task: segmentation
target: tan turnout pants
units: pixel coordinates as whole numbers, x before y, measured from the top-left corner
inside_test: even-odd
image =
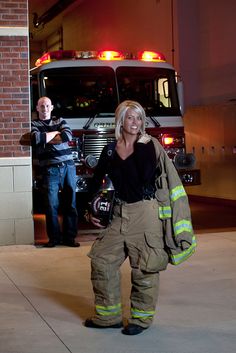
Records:
[[[127,322],[137,324],[143,327],[148,327],[152,322],[158,297],[159,277],[159,271],[163,270],[167,267],[168,261],[168,257],[164,249],[162,226],[158,216],[158,207],[156,199],[152,200],[145,200],[130,204],[125,203],[115,206],[113,219],[111,224],[94,243],[88,255],[91,259],[91,276],[95,297],[95,304],[96,314],[93,321],[100,325],[111,325],[122,321],[122,312],[120,286],[120,267],[128,256],[131,268],[131,283],[132,285],[130,298],[131,304],[131,315]]]

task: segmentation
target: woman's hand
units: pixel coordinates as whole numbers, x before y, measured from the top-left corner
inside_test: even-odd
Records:
[[[143,143],[146,144],[151,140],[151,136],[146,133],[145,133],[141,135],[140,136],[137,142],[139,143]]]
[[[92,215],[92,213],[90,213],[87,211],[86,210],[85,217],[86,221],[89,222],[90,222],[95,226],[102,229],[106,228],[102,225],[101,226],[100,219],[97,218]]]
[[[149,135],[145,132],[144,134],[140,135],[140,136],[137,142],[146,144],[147,143],[152,139],[150,135]]]
[[[95,217],[91,214],[90,215],[90,222],[95,226],[102,229],[106,227],[105,226],[101,225],[100,221],[101,220]]]

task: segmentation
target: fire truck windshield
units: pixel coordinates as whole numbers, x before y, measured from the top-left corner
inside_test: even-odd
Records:
[[[145,108],[147,115],[165,116],[170,115],[180,115],[176,86],[175,74],[173,70],[161,68],[147,67],[123,67],[118,68],[116,72],[117,78],[119,95],[120,101],[127,99],[137,100]]]
[[[180,114],[178,99],[177,95],[175,74],[174,70],[163,68],[147,67],[121,66],[116,69],[106,66],[89,66],[84,67],[64,67],[47,69],[40,71],[40,88],[41,96],[45,95],[50,97],[54,105],[54,111],[55,115],[71,118],[90,117],[96,114],[109,113],[113,113],[120,102],[126,99],[136,100],[142,104],[146,111],[147,115],[154,116],[172,116]]]

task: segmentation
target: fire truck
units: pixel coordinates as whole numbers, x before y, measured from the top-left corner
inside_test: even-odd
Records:
[[[158,139],[175,165],[185,186],[200,184],[200,171],[195,168],[195,158],[193,154],[186,152],[184,128],[182,116],[184,112],[183,95],[183,83],[173,66],[168,63],[162,53],[149,51],[145,51],[135,54],[125,53],[118,51],[90,51],[60,50],[47,53],[37,60],[35,66],[31,71],[32,108],[36,106],[37,99],[42,96],[49,96],[54,105],[53,115],[65,118],[73,132],[73,139],[70,145],[72,150],[77,172],[77,192],[86,194],[91,177],[103,147],[110,142],[114,141],[114,113],[118,104],[126,99],[138,101],[144,108],[147,116],[146,125],[146,132]],[[39,176],[34,172],[35,186]]]

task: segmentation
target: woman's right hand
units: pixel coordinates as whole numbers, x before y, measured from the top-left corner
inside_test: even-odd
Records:
[[[86,212],[85,217],[86,221],[89,222],[90,222],[95,226],[102,229],[105,228],[102,224],[101,226],[100,219],[97,218],[92,215],[92,213]]]
[[[102,229],[106,227],[102,225],[101,225],[100,221],[101,220],[95,217],[91,214],[89,215],[90,221],[94,226],[95,226]]]

